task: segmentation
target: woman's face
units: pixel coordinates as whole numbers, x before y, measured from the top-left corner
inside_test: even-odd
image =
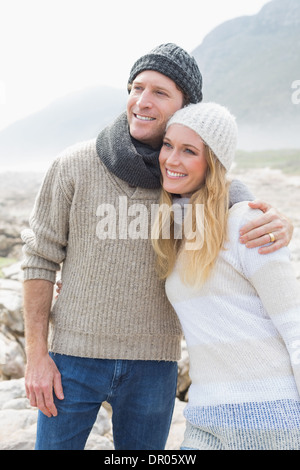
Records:
[[[163,141],[163,145],[161,149],[159,159],[161,171],[163,179],[163,186],[166,191],[173,194],[179,194],[183,197],[189,197],[202,186],[205,180],[206,171],[208,166],[205,155],[205,145],[199,135],[188,127],[178,124],[172,124],[168,128]]]

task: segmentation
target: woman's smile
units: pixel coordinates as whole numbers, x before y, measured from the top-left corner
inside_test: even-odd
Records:
[[[208,166],[205,154],[205,145],[199,135],[191,129],[183,125],[174,123],[168,127],[163,142],[159,158],[160,166],[163,179],[163,186],[165,190],[173,194],[179,194],[183,196],[191,194],[199,189],[205,180],[206,171]]]

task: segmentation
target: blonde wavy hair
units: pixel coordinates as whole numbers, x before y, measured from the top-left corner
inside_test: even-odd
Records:
[[[186,236],[178,240],[174,235],[175,231],[174,222],[174,212],[171,207],[173,203],[171,194],[162,189],[159,204],[159,211],[155,219],[152,230],[152,244],[157,258],[157,271],[160,279],[166,279],[173,270],[176,260],[179,261],[181,279],[186,283],[193,285],[200,285],[208,279],[220,251],[224,246],[227,236],[227,225],[229,206],[229,188],[230,184],[226,177],[226,170],[210,148],[205,144],[205,155],[208,165],[203,186],[193,194],[190,200],[190,210],[192,210],[192,229],[194,234],[197,229],[195,213],[196,204],[203,204],[204,217],[202,231],[201,247],[195,250],[185,249]],[[167,239],[162,236],[166,223],[170,224],[170,235]]]

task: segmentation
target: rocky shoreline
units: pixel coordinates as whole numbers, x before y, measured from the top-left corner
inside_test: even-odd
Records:
[[[34,448],[37,416],[37,410],[31,407],[25,395],[24,378],[25,359],[24,346],[24,327],[22,311],[22,274],[20,269],[21,247],[20,231],[28,225],[28,218],[43,175],[11,173],[6,175],[2,174],[2,182],[0,193],[0,256],[2,261],[7,261],[8,265],[1,268],[0,289],[0,450],[30,450]],[[300,284],[300,176],[287,176],[278,170],[256,169],[235,176],[245,182],[257,197],[272,204],[292,220],[294,225],[294,236],[290,245],[291,257]],[[178,366],[179,375],[176,405],[169,438],[166,449],[179,449],[184,431],[183,411],[189,385],[189,362],[184,340],[182,346],[182,358]],[[113,449],[110,415],[111,411],[107,404],[101,410],[87,444],[86,449],[108,450]]]

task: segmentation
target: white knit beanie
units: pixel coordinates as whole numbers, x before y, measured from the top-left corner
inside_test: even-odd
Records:
[[[172,124],[181,124],[195,131],[211,149],[228,172],[234,159],[237,143],[237,136],[238,132],[235,117],[224,107],[218,104],[210,102],[206,103],[201,102],[196,104],[191,104],[177,111],[170,119],[167,125],[167,129]]]

